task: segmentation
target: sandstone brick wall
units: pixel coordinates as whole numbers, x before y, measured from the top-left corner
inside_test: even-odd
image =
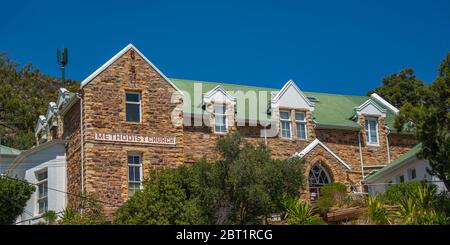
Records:
[[[152,168],[173,167],[183,164],[183,131],[181,120],[177,120],[177,126],[172,124],[171,117],[174,110],[179,113],[178,117],[181,118],[181,95],[135,51],[129,50],[83,88],[85,140],[85,166],[86,176],[85,191],[95,193],[100,200],[111,205],[105,208],[107,215],[112,215],[115,211],[126,199],[128,195],[127,187],[128,183],[127,153],[132,152],[142,153],[143,158],[144,178]],[[95,140],[95,132],[101,132],[124,133],[157,136],[176,136],[176,146],[169,146],[141,145],[128,143],[100,142]],[[141,93],[141,122],[126,122],[125,107],[125,91],[135,91]],[[176,97],[170,96],[176,92]]]
[[[68,199],[68,206],[70,207],[77,208],[79,205],[79,199],[77,195],[81,194],[81,143],[80,120],[80,101],[73,105],[63,118],[64,134],[63,138],[67,138],[66,147],[67,177],[67,192],[70,193],[67,197]]]

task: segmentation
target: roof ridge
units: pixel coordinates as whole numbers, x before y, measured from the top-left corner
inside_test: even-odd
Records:
[[[213,84],[218,84],[234,86],[247,87],[252,87],[261,89],[274,90],[281,90],[281,88],[264,87],[251,85],[247,85],[232,83],[226,82],[210,81],[198,80],[188,79],[172,78],[168,78],[171,80],[185,81],[194,82],[206,83]],[[364,95],[358,95],[344,94],[340,94],[321,92],[307,91],[301,90],[305,93],[313,93],[326,95],[343,96],[348,96],[364,98],[370,98],[370,96]]]

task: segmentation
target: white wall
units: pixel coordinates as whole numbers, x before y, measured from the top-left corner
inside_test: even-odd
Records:
[[[399,183],[397,176],[404,174],[405,182],[413,180],[414,179],[409,179],[408,172],[409,169],[416,169],[416,180],[426,180],[430,181],[438,187],[438,193],[446,190],[444,185],[437,177],[429,175],[425,169],[430,168],[428,161],[423,159],[419,159],[415,157],[412,158],[398,167],[386,173],[367,183],[369,186],[369,192],[372,196],[377,193],[384,193],[388,187],[387,183],[391,180],[394,185]]]
[[[48,210],[52,210],[56,212],[60,212],[66,207],[66,161],[64,145],[62,144],[53,144],[53,145],[31,154],[23,159],[20,164],[14,170],[13,174],[20,179],[24,179],[31,183],[37,184],[36,173],[47,168],[48,177],[47,179],[48,187]],[[28,201],[23,214],[19,216],[17,222],[32,219],[34,220],[21,223],[22,224],[32,224],[40,221],[38,211],[37,199],[38,187],[35,186],[36,190]]]
[[[295,87],[291,85],[280,98],[278,102],[278,106],[280,107],[293,108],[302,108],[310,110],[313,110],[309,105],[305,99],[303,99],[299,92],[295,89]]]

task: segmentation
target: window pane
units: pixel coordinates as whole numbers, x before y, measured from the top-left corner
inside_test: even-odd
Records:
[[[226,108],[225,110],[225,105],[215,105],[214,108],[214,113],[223,114],[225,114]]]
[[[131,167],[130,165],[129,170],[129,178],[128,176],[129,180],[129,181],[133,181],[134,179],[134,167]]]
[[[39,181],[46,179],[47,179],[47,171],[39,173],[38,172],[37,179]]]
[[[290,113],[288,112],[283,111],[281,112],[280,113],[280,118],[283,119],[290,119]]]
[[[305,113],[303,112],[296,112],[295,116],[295,120],[300,121],[305,121]]]
[[[376,129],[377,121],[374,119],[370,120],[369,121],[369,126],[371,131],[376,131]]]
[[[287,138],[291,138],[290,127],[290,122],[283,122],[282,120],[281,124],[282,130],[282,137]]]
[[[126,104],[126,121],[135,122],[139,122],[140,120],[140,105],[138,104]]]
[[[306,124],[302,123],[297,123],[297,137],[301,139],[306,139]]]
[[[226,116],[215,115],[215,131],[218,132],[225,132],[227,131],[226,126]]]
[[[140,174],[140,167],[134,167],[134,181],[139,181],[139,182],[141,181]]]
[[[139,94],[135,93],[126,93],[126,101],[129,102],[138,102],[140,101],[139,96],[140,98]]]
[[[128,159],[128,164],[133,164],[133,156],[130,156],[129,154]]]
[[[140,164],[140,157],[138,156],[134,156],[133,159],[133,163],[136,164]]]

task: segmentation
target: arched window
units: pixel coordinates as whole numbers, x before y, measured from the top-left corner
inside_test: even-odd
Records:
[[[328,173],[324,167],[319,163],[316,163],[311,169],[309,173],[309,182],[310,194],[311,200],[315,200],[319,196],[320,190],[321,187],[326,184],[331,183],[331,179]]]

